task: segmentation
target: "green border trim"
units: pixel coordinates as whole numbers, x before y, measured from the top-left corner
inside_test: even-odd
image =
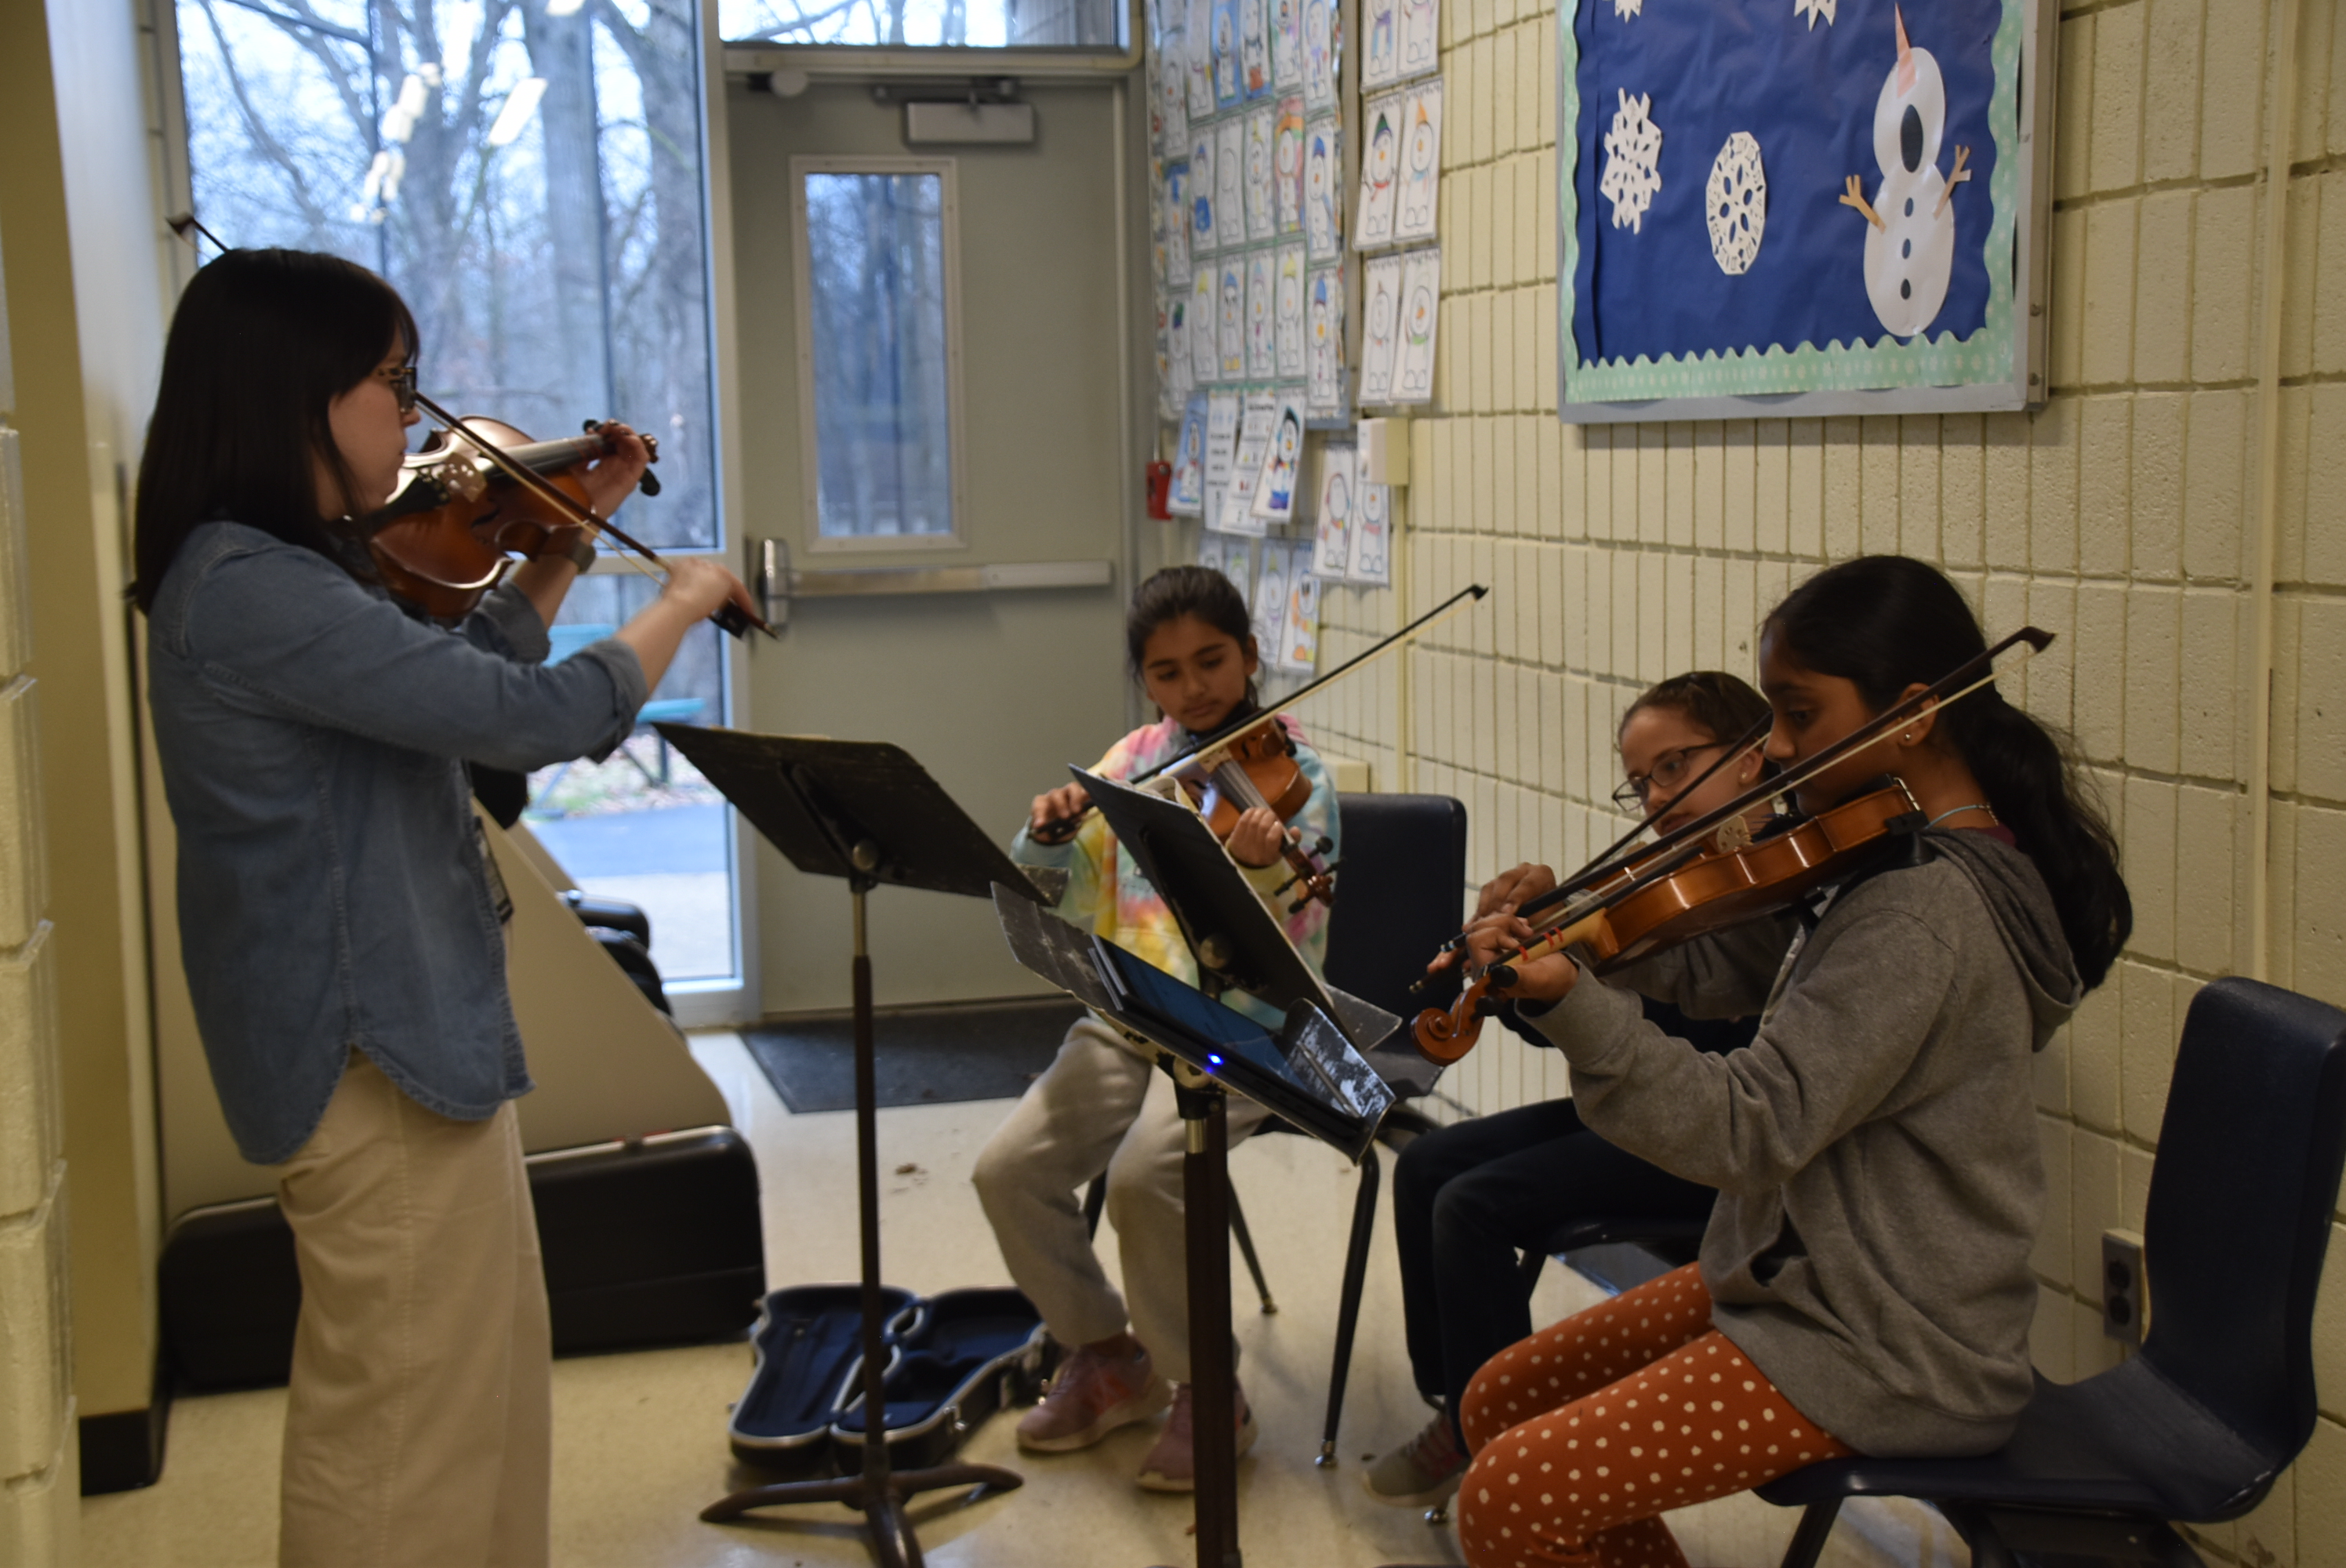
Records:
[[[1580,112],[1575,17],[1581,5],[1605,5],[1608,0],[1557,0],[1560,106],[1556,158],[1561,264],[1558,276],[1560,352],[1564,360],[1566,403],[2010,383],[2019,372],[2020,337],[2014,331],[2015,219],[2019,159],[2031,154],[2019,141],[2017,106],[2025,0],[2003,0],[2002,17],[1991,47],[1995,83],[1987,119],[1997,158],[1987,187],[1994,216],[1984,253],[1991,286],[1984,322],[1968,340],[1948,332],[1902,342],[1886,335],[1878,343],[1707,351],[1699,356],[1588,361],[1581,359],[1572,328],[1578,254],[1576,179]]]

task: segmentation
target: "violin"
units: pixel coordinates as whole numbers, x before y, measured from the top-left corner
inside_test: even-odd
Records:
[[[475,452],[471,438],[484,438],[582,508],[588,494],[574,470],[619,449],[607,423],[589,421],[580,437],[536,443],[510,424],[476,415],[464,420],[469,437],[457,441],[443,429],[402,464],[405,479],[386,506],[363,521],[370,554],[386,587],[434,616],[451,620],[467,615],[504,576],[514,555],[535,559],[556,531],[574,525],[573,517]],[[660,493],[657,476],[647,470],[638,487],[648,496]],[[654,463],[658,459],[656,437],[642,437]]]
[[[1812,778],[1887,738],[1927,708],[1952,703],[1994,682],[1994,660],[2020,643],[2032,654],[2050,645],[2054,634],[2025,626],[1928,687],[1892,705],[1830,746],[1656,840],[1635,861],[1615,858],[1618,844],[1562,887],[1524,906],[1519,915],[1555,906],[1575,892],[1596,889],[1529,944],[1484,971],[1449,1010],[1429,1008],[1420,1014],[1412,1032],[1418,1050],[1427,1060],[1445,1065],[1464,1056],[1479,1034],[1483,1003],[1493,986],[1513,983],[1507,964],[1545,957],[1585,942],[1600,974],[1728,925],[1777,912],[1821,887],[1841,880],[1895,834],[1919,830],[1923,821],[1902,781],[1895,780],[1754,841],[1740,825],[1749,811],[1788,797]]]

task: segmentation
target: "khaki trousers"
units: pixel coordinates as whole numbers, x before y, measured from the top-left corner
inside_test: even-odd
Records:
[[[294,1232],[303,1293],[291,1379],[281,1477],[280,1564],[288,1568],[538,1568],[549,1562],[550,1343],[543,1271],[513,1105],[483,1122],[453,1121],[420,1107],[355,1052],[315,1134],[277,1173],[280,1205]]]
[[[1166,1377],[1187,1382],[1190,1374],[1182,1167],[1187,1141],[1169,1079],[1107,1027],[1088,1016],[1072,1026],[1052,1064],[1035,1080],[979,1155],[973,1179],[1013,1278],[1041,1311],[1050,1333],[1064,1345],[1076,1346],[1112,1337],[1129,1325]],[[1124,1294],[1109,1285],[1086,1228],[1078,1190],[1105,1170],[1107,1179],[1106,1217],[1117,1231]],[[1233,1095],[1227,1099],[1228,1140],[1234,1147],[1265,1118],[1261,1107]]]

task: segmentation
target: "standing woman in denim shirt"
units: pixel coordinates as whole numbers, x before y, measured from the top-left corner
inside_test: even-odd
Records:
[[[416,328],[396,292],[372,272],[326,254],[230,250],[193,279],[175,314],[138,481],[136,600],[149,617],[148,672],[158,756],[176,830],[182,954],[213,1082],[241,1153],[272,1170],[295,1238],[304,1293],[291,1381],[281,1481],[280,1563],[537,1565],[548,1562],[550,1349],[541,1264],[511,1099],[531,1088],[505,981],[505,950],[493,877],[470,803],[466,760],[522,771],[617,747],[690,628],[745,591],[715,562],[678,557],[661,596],[613,636],[549,667],[547,627],[586,552],[561,536],[451,628],[401,606],[376,581],[353,519],[380,509],[396,486],[413,412]],[[648,453],[632,433],[583,477],[595,508],[607,515],[642,474]]]

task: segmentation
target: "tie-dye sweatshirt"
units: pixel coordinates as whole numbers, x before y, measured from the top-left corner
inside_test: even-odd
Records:
[[[1056,911],[1061,917],[1137,954],[1155,966],[1193,985],[1198,979],[1195,962],[1167,905],[1130,857],[1124,855],[1101,815],[1094,811],[1069,842],[1055,846],[1036,842],[1023,827],[1012,844],[1012,856],[1021,863],[1065,869],[1071,876]],[[1264,869],[1239,868],[1262,896],[1315,974],[1324,962],[1328,907],[1314,900],[1298,912],[1288,912],[1297,890],[1275,896],[1271,891],[1293,874],[1283,859]],[[1341,854],[1336,792],[1321,760],[1294,718],[1281,714],[1280,720],[1296,743],[1296,759],[1311,786],[1311,795],[1289,825],[1300,830],[1306,845],[1324,837],[1338,844],[1325,858],[1332,863]],[[1125,780],[1187,750],[1196,738],[1168,718],[1135,730],[1113,746],[1093,770],[1105,777]],[[1281,1013],[1241,993],[1230,993],[1223,1001],[1275,1031],[1284,1020]]]

